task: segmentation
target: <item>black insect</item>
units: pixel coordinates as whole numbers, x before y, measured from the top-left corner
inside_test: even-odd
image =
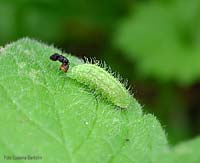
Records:
[[[67,72],[69,67],[69,60],[65,57],[57,53],[54,53],[54,54],[50,56],[50,59],[53,61],[57,61],[57,60],[62,63],[60,67],[60,71],[61,70],[65,72]]]

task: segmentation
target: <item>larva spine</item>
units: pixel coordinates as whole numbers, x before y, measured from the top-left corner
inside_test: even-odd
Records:
[[[128,91],[123,85],[120,81],[115,78],[109,73],[107,71],[100,67],[96,64],[85,63],[85,64],[78,65],[71,68],[68,73],[68,77],[69,77],[85,85],[101,94],[111,102],[115,105],[120,107],[123,108],[127,108],[130,102],[130,95]]]

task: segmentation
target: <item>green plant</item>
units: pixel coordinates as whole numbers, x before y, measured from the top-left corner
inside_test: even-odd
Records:
[[[199,42],[200,26],[200,9],[200,0],[194,0],[189,1],[185,0],[163,1],[157,1],[141,2],[137,3],[130,12],[129,16],[120,21],[113,39],[115,48],[119,49],[123,55],[123,57],[128,60],[130,65],[128,69],[125,69],[129,80],[131,79],[134,84],[137,79],[139,83],[143,83],[142,87],[149,88],[153,84],[153,91],[150,93],[154,95],[149,103],[145,102],[146,108],[155,113],[155,115],[159,117],[163,125],[167,125],[166,130],[169,134],[169,142],[175,144],[188,138],[199,134],[191,129],[193,126],[198,129],[200,124],[192,122],[196,121],[189,114],[195,110],[190,99],[184,92],[191,89],[196,84],[198,84],[200,77],[200,66],[199,62],[200,58],[200,46]],[[199,113],[191,113],[196,115],[197,122],[199,118]],[[140,99],[144,100],[145,95]],[[150,99],[148,94],[146,98]]]
[[[58,70],[59,63],[49,61],[49,57],[53,52],[62,53],[58,49],[30,39],[26,38],[5,46],[0,51],[0,147],[1,163],[5,156],[13,155],[17,156],[34,155],[43,157],[38,162],[46,163],[53,162],[145,162],[156,162],[165,155],[171,155],[164,131],[155,117],[150,114],[143,114],[141,107],[133,97],[130,104],[127,109],[121,109],[108,101],[101,95],[97,97],[94,90],[92,91],[86,86],[72,79],[66,74]],[[64,54],[69,60],[71,69],[76,66],[84,63],[81,60],[68,54]]]
[[[200,160],[199,150],[200,144],[200,137],[198,137],[194,139],[187,142],[181,143],[172,148],[173,149],[169,152],[163,157],[158,159],[157,161],[161,163],[180,163],[198,163]]]
[[[0,43],[15,39],[20,37],[27,36],[39,38],[50,42],[57,40],[61,45],[61,43],[66,45],[66,41],[80,43],[84,44],[90,41],[91,38],[99,38],[99,35],[103,34],[104,35],[110,30],[121,13],[123,13],[127,5],[127,1],[118,1],[112,0],[108,1],[104,0],[95,0],[97,1],[88,0],[87,2],[80,0],[75,1],[71,0],[63,0],[65,1],[53,0],[48,1],[46,0],[29,0],[28,2],[23,0],[0,0],[0,36]]]
[[[158,80],[167,82],[171,81],[175,81],[180,84],[191,84],[200,78],[200,63],[199,65],[200,55],[199,37],[200,15],[199,11],[200,5],[200,1],[196,0],[186,1],[188,0],[174,0],[176,1],[164,2],[166,3],[152,1],[147,4],[143,3],[138,4],[127,18],[120,22],[114,37],[114,42],[116,46],[123,51],[125,56],[133,63],[135,63],[139,73],[146,78],[150,77]]]

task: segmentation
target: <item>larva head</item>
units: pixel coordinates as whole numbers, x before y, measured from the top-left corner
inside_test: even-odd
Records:
[[[68,76],[73,79],[74,79],[83,84],[96,91],[96,92],[101,94],[104,98],[109,99],[107,100],[113,103],[113,104],[122,108],[127,108],[130,102],[130,95],[129,93],[123,85],[115,78],[112,75],[102,68],[94,64],[90,64],[86,63],[86,64],[77,65],[70,69],[69,73],[68,71]]]
[[[60,70],[64,71],[66,73],[68,71],[69,65],[69,60],[64,56],[57,53],[54,53],[54,54],[50,56],[50,59],[53,61],[57,61],[57,60],[62,63],[60,67]]]
[[[64,71],[66,74],[67,70],[68,72],[69,64],[62,63],[61,67],[60,65],[60,70]]]

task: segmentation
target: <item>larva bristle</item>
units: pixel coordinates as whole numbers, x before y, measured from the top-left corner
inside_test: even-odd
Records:
[[[102,95],[115,105],[118,106],[122,108],[126,108],[129,106],[130,100],[130,96],[129,92],[123,84],[109,72],[99,66],[98,67],[99,62],[96,62],[97,64],[86,63],[72,67],[71,71],[68,74],[69,77],[76,80],[81,83],[88,86],[92,89],[97,93]]]
[[[111,67],[104,61],[100,60],[98,60],[94,57],[85,57],[84,55],[84,62],[88,64],[94,64],[102,68],[113,76],[120,81],[123,86],[129,90],[129,86],[130,87],[128,83],[128,79],[124,79],[118,72],[113,71]]]

